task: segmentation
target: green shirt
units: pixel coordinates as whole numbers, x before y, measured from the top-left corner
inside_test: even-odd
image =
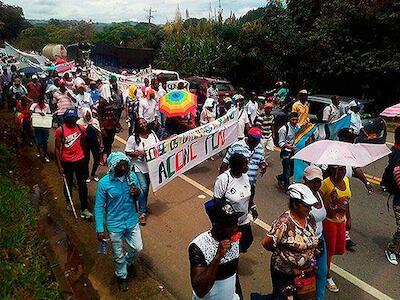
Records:
[[[258,111],[257,112],[257,116],[255,122],[255,126],[256,126],[262,129],[264,139],[268,139],[272,137],[272,128],[274,121],[274,116],[272,115],[267,115],[264,110]]]

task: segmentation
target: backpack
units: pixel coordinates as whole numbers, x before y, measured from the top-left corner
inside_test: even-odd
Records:
[[[394,168],[400,165],[400,150],[392,149],[392,153],[389,156],[389,162],[383,173],[382,178],[380,185],[391,195],[396,194],[394,193],[399,193],[400,191],[395,181],[393,173],[394,172]]]

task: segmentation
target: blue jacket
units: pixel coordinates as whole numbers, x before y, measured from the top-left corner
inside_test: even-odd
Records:
[[[104,232],[104,216],[106,212],[106,220],[108,232],[121,232],[126,229],[130,229],[134,227],[138,224],[138,214],[136,209],[135,200],[130,193],[130,186],[126,178],[122,181],[118,178],[113,178],[110,174],[106,174],[99,182],[96,190],[95,209],[96,232]],[[130,175],[135,183],[136,187],[140,187],[140,183],[135,173],[132,171]],[[143,191],[142,191],[139,197],[144,197]]]

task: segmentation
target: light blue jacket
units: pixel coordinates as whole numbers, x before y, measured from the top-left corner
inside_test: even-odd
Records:
[[[96,232],[104,232],[104,221],[106,221],[108,232],[121,232],[126,229],[130,229],[134,227],[138,224],[138,215],[135,203],[136,199],[130,194],[130,184],[126,178],[126,176],[122,182],[119,178],[115,178],[108,173],[99,181],[96,192],[95,207],[95,214]],[[140,188],[140,183],[135,173],[130,171],[130,177],[134,182],[136,187]],[[138,197],[144,197],[143,190]]]

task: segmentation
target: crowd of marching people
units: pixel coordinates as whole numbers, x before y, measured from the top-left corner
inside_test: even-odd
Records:
[[[130,86],[126,94],[119,87],[116,76],[110,76],[106,82],[90,80],[87,74],[75,68],[65,74],[20,75],[15,68],[4,67],[0,75],[1,105],[16,113],[15,121],[24,145],[36,146],[38,157],[48,164],[50,160],[48,148],[50,128],[32,127],[32,118],[35,114],[52,117],[57,126],[54,132],[56,161],[59,172],[65,181],[66,210],[75,212],[71,199],[74,177],[77,183],[81,218],[89,220],[93,215],[88,198],[88,183],[97,182],[94,210],[97,236],[100,242],[111,240],[116,274],[121,291],[128,291],[128,278],[135,275],[134,260],[143,247],[140,226],[146,225],[150,179],[144,150],[171,136],[214,121],[235,106],[238,111],[238,141],[232,144],[225,153],[215,182],[213,199],[205,203],[205,210],[212,224],[211,229],[197,236],[189,245],[190,274],[194,299],[243,299],[238,273],[238,262],[241,255],[247,252],[254,242],[251,220],[257,219],[258,213],[255,198],[257,183],[267,170],[269,157],[275,148],[275,140],[280,148],[282,171],[276,178],[289,203],[288,209],[275,219],[269,231],[261,242],[264,249],[272,253],[270,267],[273,286],[272,299],[286,299],[293,295],[297,299],[325,299],[325,291],[338,292],[338,288],[331,275],[330,268],[333,256],[342,254],[356,245],[349,237],[351,226],[350,200],[352,195],[349,177],[357,177],[370,192],[372,187],[360,169],[343,166],[319,166],[311,165],[305,168],[302,182],[290,184],[293,173],[293,156],[296,150],[294,139],[299,127],[310,122],[308,92],[302,89],[298,94],[287,121],[281,128],[275,128],[272,110],[287,100],[289,92],[284,82],[269,96],[261,98],[254,92],[247,95],[242,88],[234,97],[221,97],[212,83],[206,91],[201,91],[196,95],[203,106],[185,116],[168,117],[159,112],[158,102],[167,93],[166,86],[154,79],[145,79],[142,84]],[[351,102],[345,111],[340,104],[340,97],[332,97],[332,102],[323,110],[323,122],[335,122],[344,114],[351,114],[351,126],[339,134],[339,140],[353,143],[359,135],[365,134],[360,115],[361,104],[356,101]],[[396,265],[400,247],[400,191],[400,157],[400,130],[396,129],[392,163],[394,205],[397,221],[397,232],[386,252],[389,261]],[[115,135],[123,129],[122,122],[127,122],[129,137],[124,152],[112,152]],[[98,172],[100,166],[107,166],[108,172],[100,180]]]

